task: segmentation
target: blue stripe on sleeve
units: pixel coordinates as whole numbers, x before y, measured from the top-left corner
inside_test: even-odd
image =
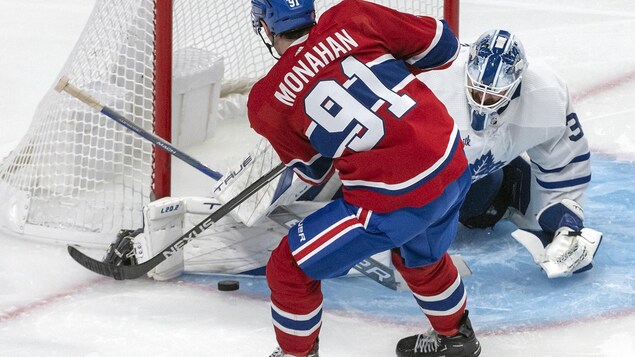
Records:
[[[548,189],[555,189],[562,188],[571,187],[587,183],[591,181],[591,175],[571,180],[558,181],[552,182],[547,182],[536,179],[537,183],[542,187]]]
[[[587,153],[579,156],[578,156],[572,159],[569,163],[562,167],[553,169],[546,169],[542,167],[533,161],[530,161],[535,165],[536,165],[541,172],[546,173],[556,173],[561,171],[565,168],[570,164],[575,163],[586,161],[590,159],[590,152]]]

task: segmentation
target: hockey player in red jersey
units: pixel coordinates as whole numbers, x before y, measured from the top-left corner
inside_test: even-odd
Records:
[[[272,52],[281,57],[268,74],[251,89],[248,102],[249,119],[253,129],[267,138],[284,163],[302,179],[313,184],[320,184],[336,172],[343,184],[343,198],[334,201],[299,222],[272,253],[266,271],[271,294],[272,317],[279,348],[270,356],[318,356],[318,337],[321,326],[322,300],[320,280],[344,275],[360,260],[391,248],[393,264],[398,269],[433,328],[428,332],[405,338],[397,343],[397,356],[478,356],[481,350],[466,312],[466,292],[460,277],[447,252],[457,230],[458,213],[470,183],[470,174],[457,127],[443,105],[423,83],[415,79],[417,72],[447,68],[457,56],[459,43],[445,22],[429,17],[404,14],[382,6],[357,0],[345,0],[325,12],[316,24],[313,0],[252,0],[252,25]]]

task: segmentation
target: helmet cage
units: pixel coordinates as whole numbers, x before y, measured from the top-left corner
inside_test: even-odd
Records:
[[[521,81],[524,72],[527,66],[527,62],[522,45],[514,35],[504,30],[493,30],[482,35],[475,43],[470,46],[470,52],[465,72],[465,88],[468,101],[473,110],[484,114],[493,113],[506,106],[510,101]]]
[[[261,24],[260,20],[263,20],[266,14],[266,8],[264,3],[260,1],[252,1],[251,4],[252,4],[251,17],[252,27],[255,33],[259,35],[262,28],[262,24]]]
[[[479,82],[467,71],[465,73],[465,86],[466,94],[469,103],[472,108],[477,111],[485,114],[495,112],[509,103],[516,89],[520,83],[521,78],[520,77],[510,84],[502,87],[497,87],[489,86]]]

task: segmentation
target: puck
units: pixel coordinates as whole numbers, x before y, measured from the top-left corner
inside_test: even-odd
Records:
[[[223,291],[234,291],[239,289],[239,281],[233,280],[223,280],[218,282],[218,290]]]

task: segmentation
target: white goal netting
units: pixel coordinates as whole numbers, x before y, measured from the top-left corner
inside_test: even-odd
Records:
[[[91,15],[72,52],[58,76],[66,75],[77,86],[149,132],[153,132],[157,124],[156,102],[172,100],[172,136],[177,146],[189,135],[201,135],[197,140],[213,140],[215,116],[221,103],[216,100],[220,95],[246,88],[269,69],[274,61],[258,36],[253,33],[250,22],[250,1],[200,0],[174,0],[172,4],[172,24],[156,23],[157,10],[166,0],[97,0]],[[156,155],[150,143],[70,96],[51,90],[41,101],[27,133],[16,148],[0,162],[0,228],[26,236],[82,245],[104,246],[112,241],[116,232],[123,228],[137,228],[142,226],[142,207],[153,199],[158,187],[154,179],[157,173]],[[155,56],[157,45],[163,43],[157,37],[157,26],[172,26],[172,76],[174,85],[172,98],[157,98]],[[406,12],[443,17],[443,1],[386,0],[377,2]],[[318,15],[338,0],[316,0]],[[211,102],[205,110],[199,110],[200,102]],[[53,77],[51,89],[57,81]]]

